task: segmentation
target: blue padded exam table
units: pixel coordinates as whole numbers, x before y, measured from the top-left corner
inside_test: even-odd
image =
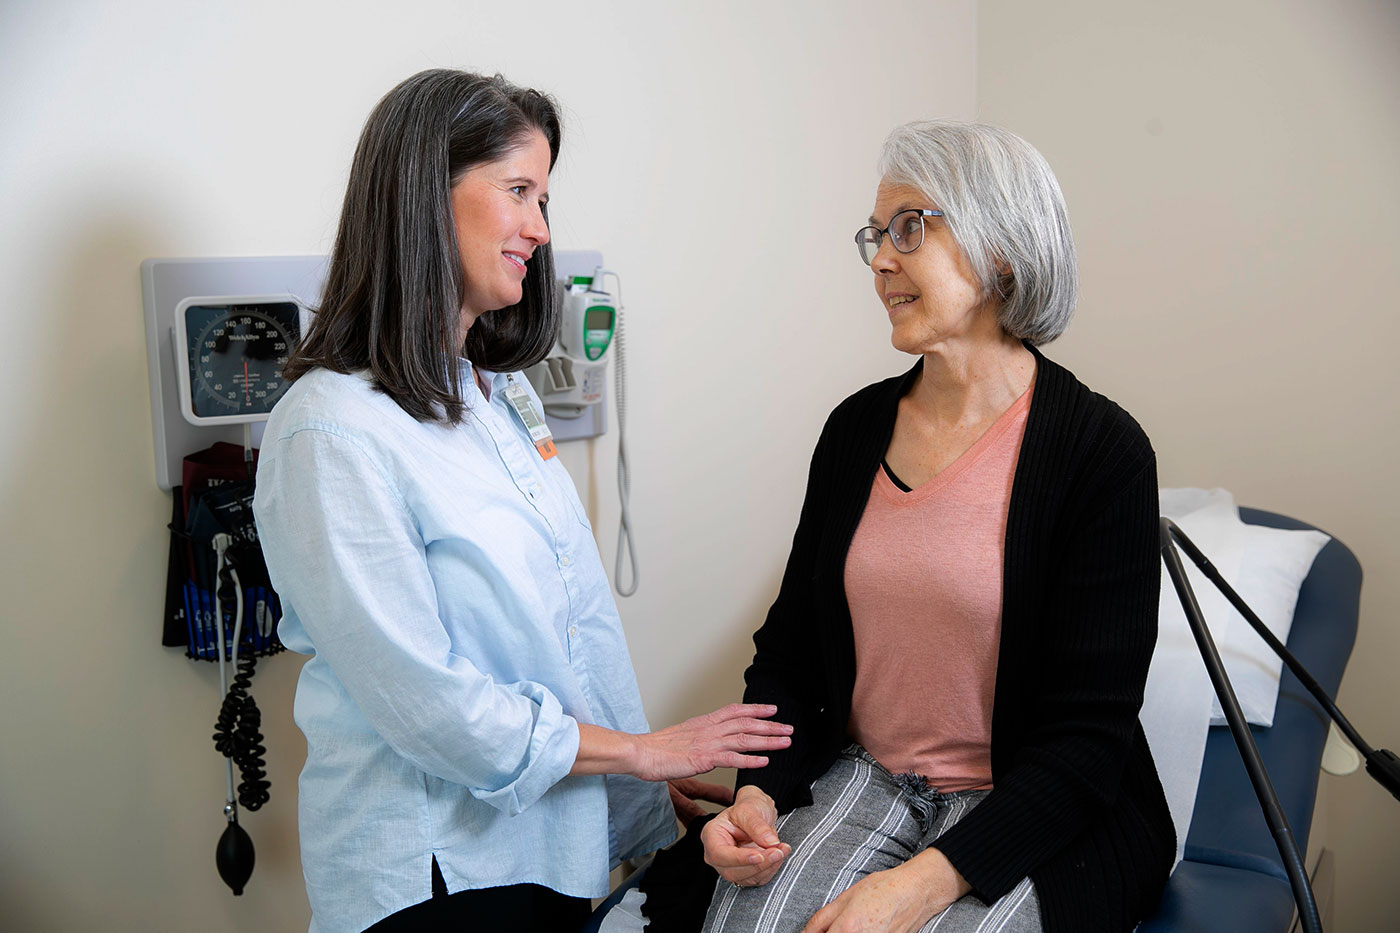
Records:
[[[1211,727],[1183,859],[1174,871],[1157,914],[1139,926],[1139,933],[1205,933],[1209,931],[1238,931],[1242,933],[1287,933],[1295,908],[1288,877],[1227,726]],[[1362,572],[1359,562],[1347,547],[1333,537],[1318,554],[1300,591],[1287,646],[1330,696],[1335,697],[1357,633]],[[1273,727],[1250,727],[1300,851],[1306,852],[1330,719],[1287,667],[1283,669]],[[1245,523],[1288,529],[1305,529],[1313,526],[1270,512],[1240,508]],[[1325,925],[1327,890],[1316,890]]]

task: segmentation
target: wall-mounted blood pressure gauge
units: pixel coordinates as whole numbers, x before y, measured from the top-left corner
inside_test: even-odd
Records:
[[[267,296],[195,297],[182,300],[176,308],[174,346],[182,416],[194,426],[263,422],[288,385],[281,371],[302,338],[305,309],[290,295]]]

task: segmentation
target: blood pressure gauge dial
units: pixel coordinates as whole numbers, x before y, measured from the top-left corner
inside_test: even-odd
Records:
[[[182,413],[186,420],[195,425],[233,424],[263,421],[288,385],[281,372],[301,338],[306,311],[293,296],[284,295],[193,298],[183,300],[176,309],[174,338]]]

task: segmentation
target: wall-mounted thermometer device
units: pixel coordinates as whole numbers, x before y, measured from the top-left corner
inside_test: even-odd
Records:
[[[182,415],[190,424],[203,426],[263,421],[289,385],[280,372],[302,337],[307,311],[290,295],[185,298],[176,308],[173,344]]]
[[[591,278],[575,277],[565,290],[561,319],[559,343],[567,354],[592,362],[600,360],[608,350],[615,330],[617,307],[613,296],[596,288]]]
[[[603,284],[596,271],[593,276],[573,275],[561,281],[557,299],[560,303],[560,329],[553,349],[546,359],[525,372],[540,396],[547,415],[562,419],[579,419],[603,399],[609,352],[617,326],[618,302],[613,294],[603,290]]]

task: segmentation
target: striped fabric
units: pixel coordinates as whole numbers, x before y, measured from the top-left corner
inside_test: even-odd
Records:
[[[890,773],[858,745],[847,748],[812,788],[813,804],[790,811],[781,818],[777,827],[780,838],[792,845],[792,853],[772,881],[762,887],[741,887],[719,880],[704,927],[705,933],[797,933],[816,911],[867,875],[895,867],[929,846],[987,797],[987,790],[940,794]],[[921,933],[1041,933],[1038,899],[1031,881],[1027,877],[990,905],[969,894],[929,920]]]

